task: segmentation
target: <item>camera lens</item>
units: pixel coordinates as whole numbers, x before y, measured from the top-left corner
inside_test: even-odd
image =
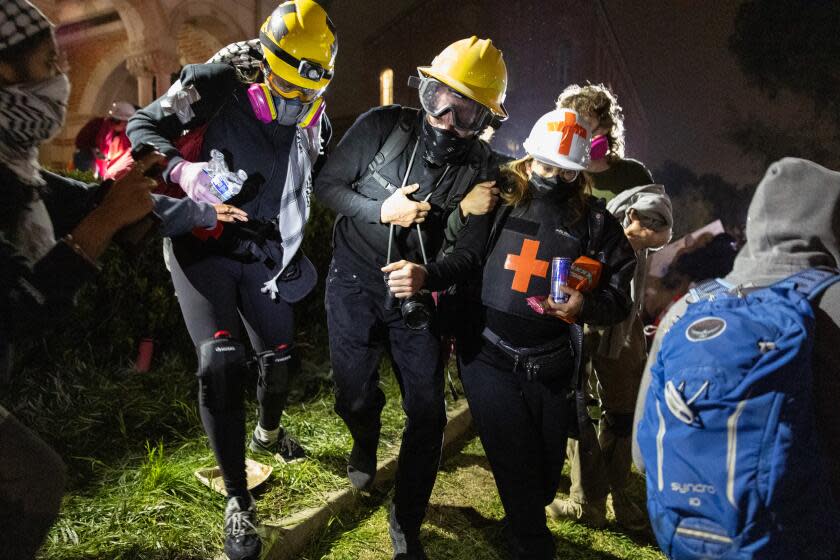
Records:
[[[432,318],[432,313],[431,309],[424,301],[410,298],[403,304],[401,308],[403,319],[407,327],[413,330],[421,330],[427,328],[431,322]]]

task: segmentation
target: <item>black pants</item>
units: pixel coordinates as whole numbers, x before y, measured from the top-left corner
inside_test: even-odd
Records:
[[[527,381],[522,372],[514,373],[514,363],[511,358],[482,340],[460,341],[459,362],[463,384],[478,433],[491,466],[513,538],[512,548],[516,559],[553,559],[555,550],[554,540],[546,525],[545,507],[555,498],[565,455],[568,411],[568,375],[559,375],[555,381]],[[569,362],[569,373],[574,366]]]
[[[435,332],[428,330],[413,331],[405,327],[399,311],[384,309],[385,285],[381,277],[376,281],[362,280],[359,276],[338,268],[333,262],[327,279],[326,302],[331,355],[336,397],[335,410],[347,425],[357,445],[376,451],[381,426],[380,415],[386,399],[378,384],[378,368],[383,352],[389,353],[401,390],[404,411],[407,417],[398,462],[394,502],[397,521],[409,537],[416,536],[422,523],[439,466],[443,432],[446,423],[443,366],[440,357],[440,342]]]
[[[274,349],[279,345],[293,343],[293,310],[291,305],[281,300],[272,301],[268,295],[261,293],[262,286],[270,277],[270,271],[261,263],[246,264],[221,256],[199,256],[180,251],[177,247],[169,253],[172,278],[182,312],[190,335],[196,347],[220,330],[228,331],[236,340],[242,340],[242,323],[256,353]],[[245,412],[244,405],[228,410],[212,410],[205,406],[200,406],[201,419],[222,472],[228,496],[247,496],[245,468]],[[287,394],[270,394],[258,388],[257,395],[260,407],[260,422],[267,430],[278,427],[286,401]]]

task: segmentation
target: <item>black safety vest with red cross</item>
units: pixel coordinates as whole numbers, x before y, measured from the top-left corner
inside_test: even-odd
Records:
[[[587,218],[580,218],[573,224],[568,200],[549,195],[531,199],[528,203],[512,210],[500,226],[501,230],[485,264],[482,285],[482,303],[486,306],[508,313],[528,318],[534,318],[534,311],[527,305],[526,298],[533,296],[547,296],[550,292],[551,261],[553,257],[566,257],[574,260],[582,255],[588,241]]]

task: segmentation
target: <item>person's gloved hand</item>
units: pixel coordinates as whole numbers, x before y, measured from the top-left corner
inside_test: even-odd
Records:
[[[181,161],[171,168],[169,177],[171,182],[179,184],[188,197],[197,202],[206,202],[214,205],[223,203],[214,193],[211,186],[211,177],[204,171],[208,166],[209,162],[193,162]]]

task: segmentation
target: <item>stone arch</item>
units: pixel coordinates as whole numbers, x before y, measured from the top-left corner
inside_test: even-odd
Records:
[[[221,1],[195,0],[189,0],[179,3],[168,15],[173,37],[182,35],[183,28],[188,27],[207,33],[207,46],[209,51],[210,44],[217,49],[232,42],[255,38],[257,34],[257,29],[246,29],[242,14],[252,12],[245,7],[235,10],[231,10],[228,3]],[[248,23],[254,18],[248,17]],[[194,59],[188,62],[196,62]]]
[[[172,36],[170,23],[161,5],[159,0],[112,0],[113,4],[123,23],[127,33],[130,49],[134,51],[155,50],[171,46]]]
[[[125,66],[125,62],[129,54],[126,43],[122,43],[99,61],[87,80],[80,100],[75,112],[81,115],[92,115],[101,114],[113,100],[112,96],[118,92],[114,79],[119,79],[119,75],[123,72],[126,79],[131,78]],[[136,79],[135,82],[135,97],[126,100],[137,104],[136,93]],[[108,95],[108,89],[111,89],[111,95]]]

